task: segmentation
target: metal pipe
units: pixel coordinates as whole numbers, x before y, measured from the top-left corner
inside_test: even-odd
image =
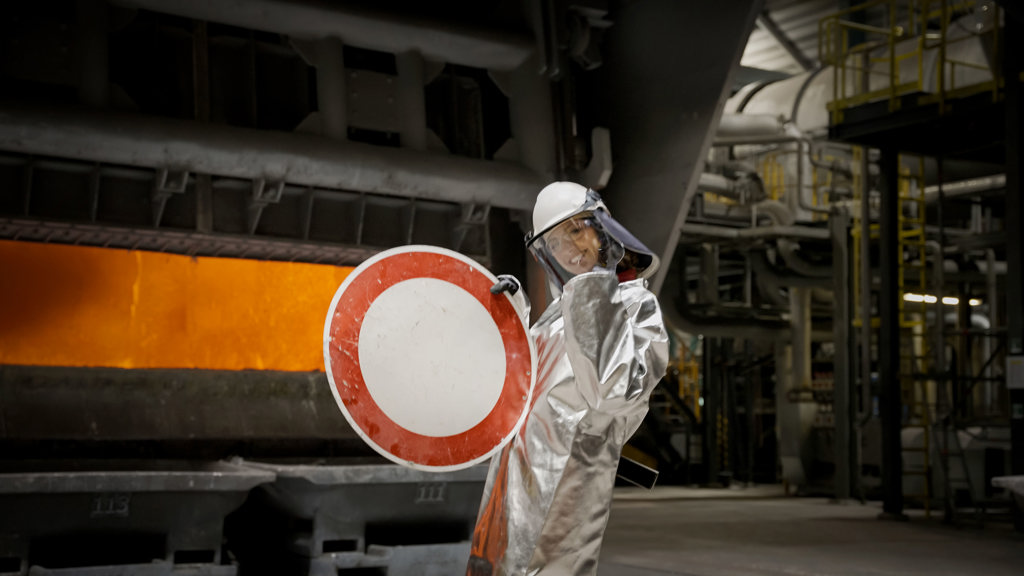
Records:
[[[945,198],[975,194],[981,192],[1001,189],[1006,187],[1006,174],[996,175],[978,178],[974,178],[948,183],[941,184],[942,192]],[[939,193],[940,185],[932,185],[925,187],[924,196],[926,202],[936,202],[939,198]]]
[[[799,226],[788,226],[784,225],[762,226],[747,228],[733,228],[701,224],[685,224],[683,230],[685,234],[731,239],[800,238],[818,240],[828,240],[828,230]]]
[[[822,266],[809,263],[798,255],[799,244],[787,238],[780,238],[777,243],[780,256],[785,260],[786,264],[796,272],[805,276],[827,278],[832,277],[832,266]],[[792,209],[776,201],[765,201],[758,203],[755,207],[760,214],[765,214],[777,224],[788,226],[793,225],[795,220]],[[828,229],[806,228],[817,232],[829,237]]]
[[[722,175],[704,172],[700,174],[699,185],[700,190],[727,196],[733,198],[738,196],[736,191],[735,182]]]
[[[786,137],[786,124],[779,116],[763,114],[724,113],[715,132],[716,146],[719,139],[750,139]]]
[[[803,183],[804,175],[804,162],[803,146],[806,144],[809,148],[807,154],[809,159],[813,154],[814,142],[805,137],[801,137],[798,141],[798,173],[796,197],[798,205],[801,209],[816,213],[828,214],[831,209],[827,206],[816,206],[812,205],[805,200]]]
[[[670,268],[681,272],[674,274],[667,274],[661,293],[677,295],[673,298],[667,299],[663,302],[663,312],[668,324],[688,333],[702,335],[708,338],[744,338],[752,340],[789,341],[790,333],[789,323],[779,320],[731,318],[729,317],[707,317],[696,314],[691,310],[681,277],[685,275],[686,267],[686,258],[682,251],[677,251],[675,261]]]
[[[750,223],[751,211],[750,205],[732,204],[725,204],[718,202],[705,202],[703,200],[695,204],[695,212],[693,222],[700,222],[704,219],[722,220],[745,224]]]
[[[828,288],[832,286],[832,279],[813,276],[808,276],[788,271],[777,270],[772,266],[764,252],[752,251],[748,257],[754,272],[758,277],[767,280],[765,288],[774,287]]]
[[[810,336],[811,322],[811,291],[807,288],[794,287],[790,292],[790,323],[792,330],[793,364],[794,387],[802,390],[811,388],[811,357],[810,348],[811,340]]]
[[[761,294],[770,304],[783,309],[788,308],[788,301],[784,296],[782,290],[784,283],[774,272],[771,268],[764,253],[758,252],[751,252],[748,258],[758,289]]]
[[[788,341],[790,337],[790,330],[785,322],[763,320],[717,317],[702,317],[679,305],[674,306],[665,306],[663,310],[668,321],[687,333],[702,335],[706,337],[735,338],[742,338],[751,340]],[[683,300],[686,296],[680,296],[678,300]]]
[[[0,150],[88,161],[152,168],[164,168],[238,178],[285,182],[289,184],[483,205],[520,210],[531,210],[537,192],[544,183],[537,173],[507,162],[480,160],[331,140],[319,136],[297,133],[287,134],[178,120],[109,113],[83,113],[59,109],[9,105],[0,107]]]
[[[534,38],[504,30],[467,26],[450,21],[430,20],[414,16],[347,5],[336,2],[295,2],[284,0],[247,0],[243,6],[236,2],[210,2],[206,0],[114,0],[118,4],[195,19],[228,24],[248,29],[268,31],[303,39],[336,37],[353,46],[394,53],[418,51],[427,59],[495,70],[511,70],[519,67],[535,51]]]
[[[793,143],[797,143],[797,179],[794,193],[790,200],[792,209],[799,208],[810,212],[827,214],[831,209],[827,206],[815,206],[806,201],[804,197],[804,144],[808,147],[808,156],[812,155],[814,148],[814,142],[801,133],[797,127],[791,123],[782,124],[775,120],[779,126],[780,134],[747,134],[735,136],[716,132],[714,146],[760,145]],[[733,117],[744,116],[734,113]]]
[[[808,442],[815,412],[817,408],[816,404],[801,402],[784,402],[782,411],[777,414],[777,423],[780,437],[778,443],[784,478],[791,483],[803,485],[806,481],[809,462],[806,456],[809,452]],[[791,371],[787,389],[781,394],[784,398],[787,392],[803,392],[811,389],[811,324],[810,291],[805,288],[792,288],[789,293],[790,305],[791,349]]]
[[[742,203],[762,200],[765,196],[763,185],[759,177],[753,172],[752,177],[746,174],[741,174],[739,178],[733,178],[720,174],[704,172],[700,175],[699,188],[701,192],[710,192],[727,197]]]
[[[718,147],[738,146],[747,145],[763,145],[782,144],[794,142],[798,139],[791,135],[770,135],[745,137],[747,136],[732,137],[718,136],[716,132],[716,136],[713,142],[713,146]]]
[[[810,163],[815,167],[830,171],[840,175],[847,179],[852,179],[852,171],[850,167],[842,163],[837,159],[829,162],[816,158],[812,152],[808,157]]]

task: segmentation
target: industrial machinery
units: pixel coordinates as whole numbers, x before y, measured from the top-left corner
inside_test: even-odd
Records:
[[[293,573],[447,573],[464,560],[482,486],[482,469],[425,477],[376,458],[346,424],[331,396],[323,372],[320,337],[329,299],[351,268],[381,250],[405,244],[429,244],[462,252],[498,272],[518,274],[537,303],[546,299],[541,274],[525,261],[522,237],[536,191],[554,179],[573,179],[601,189],[617,219],[635,230],[668,261],[686,211],[678,185],[691,181],[759,4],[738,1],[708,17],[699,6],[661,0],[618,6],[602,1],[512,0],[461,6],[412,2],[187,2],[156,0],[56,0],[6,6],[0,61],[0,392],[0,572],[198,574],[258,573],[269,565]],[[699,47],[713,54],[703,62],[659,56],[694,52]],[[675,91],[698,73],[703,80],[679,99]],[[649,163],[668,156],[688,162]]]
[[[729,346],[775,340],[773,399],[782,480],[805,493],[868,497],[881,495],[881,468],[903,467],[895,476],[912,505],[943,508],[950,517],[959,509],[1007,508],[1007,496],[993,492],[989,480],[1010,468],[1009,400],[1005,380],[1005,245],[1003,100],[999,65],[1004,19],[995,2],[877,2],[866,3],[821,20],[819,27],[820,66],[789,78],[746,85],[729,99],[708,156],[677,258],[691,257],[677,265],[679,287],[671,290],[683,315],[678,324]],[[899,380],[895,431],[882,432],[878,401],[889,373]],[[894,196],[892,237],[879,235],[888,212],[881,199]],[[738,401],[727,397],[724,404],[704,407],[727,419]],[[895,436],[896,456],[883,464],[885,438]],[[739,394],[739,407],[756,415],[758,406]],[[740,443],[756,443],[757,428],[748,428]],[[894,295],[895,308],[882,305],[885,294]],[[896,325],[891,337],[878,328]]]
[[[886,510],[898,514],[904,498],[929,510],[986,512],[1009,501],[989,480],[1011,474],[1008,363],[1019,356],[1020,281],[1019,200],[1004,193],[1014,180],[1019,143],[1004,122],[1021,70],[1012,50],[1012,3],[873,0],[820,20],[818,59],[800,74],[735,86],[737,65],[754,23],[773,31],[761,2],[506,0],[456,8],[447,3],[148,0],[51,0],[5,6],[0,69],[0,573],[179,574],[444,574],[463,563],[482,485],[483,468],[430,476],[378,459],[346,424],[328,389],[320,353],[324,312],[350,268],[386,248],[415,243],[447,247],[522,279],[538,313],[546,296],[542,273],[525,257],[522,241],[535,194],[552,179],[569,179],[600,189],[614,216],[661,256],[663,267],[651,281],[672,331],[675,359],[626,455],[661,469],[662,481],[682,483],[784,482],[795,493],[886,499]]]

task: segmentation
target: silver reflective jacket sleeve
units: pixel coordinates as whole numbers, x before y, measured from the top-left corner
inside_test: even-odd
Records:
[[[622,447],[640,424],[647,410],[648,395],[666,370],[668,355],[667,337],[656,298],[641,279],[620,284],[611,273],[598,272],[579,275],[568,282],[560,299],[555,300],[531,329],[538,351],[538,371],[533,407],[518,435],[492,461],[472,545],[469,574],[594,575],[599,551],[610,508],[616,470]]]
[[[629,409],[632,403],[642,402],[646,414],[646,400],[652,388],[663,375],[667,366],[667,337],[656,298],[638,281],[620,284],[613,273],[594,272],[574,278],[565,286],[561,304],[565,324],[567,353],[580,393],[595,417],[601,414],[612,416]],[[605,427],[602,422],[590,422],[594,426]],[[647,376],[653,372],[653,379]]]

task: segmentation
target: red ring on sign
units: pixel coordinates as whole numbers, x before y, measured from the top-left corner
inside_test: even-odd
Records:
[[[531,386],[531,357],[529,337],[517,312],[507,297],[489,293],[494,280],[465,262],[442,253],[417,251],[396,253],[378,260],[354,277],[337,300],[330,326],[328,353],[334,386],[352,424],[358,426],[365,436],[378,447],[402,460],[433,467],[457,466],[484,457],[514,431],[525,409]],[[432,278],[448,282],[465,290],[478,300],[495,320],[504,345],[506,362],[505,379],[499,398],[487,416],[473,428],[459,434],[441,437],[425,436],[406,429],[389,418],[373,399],[364,381],[358,355],[358,338],[366,313],[375,299],[391,286],[412,278]],[[356,350],[343,351],[338,342],[351,344]]]

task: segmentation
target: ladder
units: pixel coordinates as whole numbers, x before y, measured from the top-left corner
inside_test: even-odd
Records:
[[[932,397],[933,381],[928,374],[930,355],[926,336],[927,288],[926,219],[924,189],[924,157],[900,155],[899,200],[899,249],[902,255],[898,271],[898,315],[901,331],[900,366],[902,401],[905,411],[903,429],[919,431],[920,445],[903,445],[903,479],[918,477],[918,489],[903,495],[920,502],[926,514],[930,518],[932,500],[931,467],[934,403]]]

